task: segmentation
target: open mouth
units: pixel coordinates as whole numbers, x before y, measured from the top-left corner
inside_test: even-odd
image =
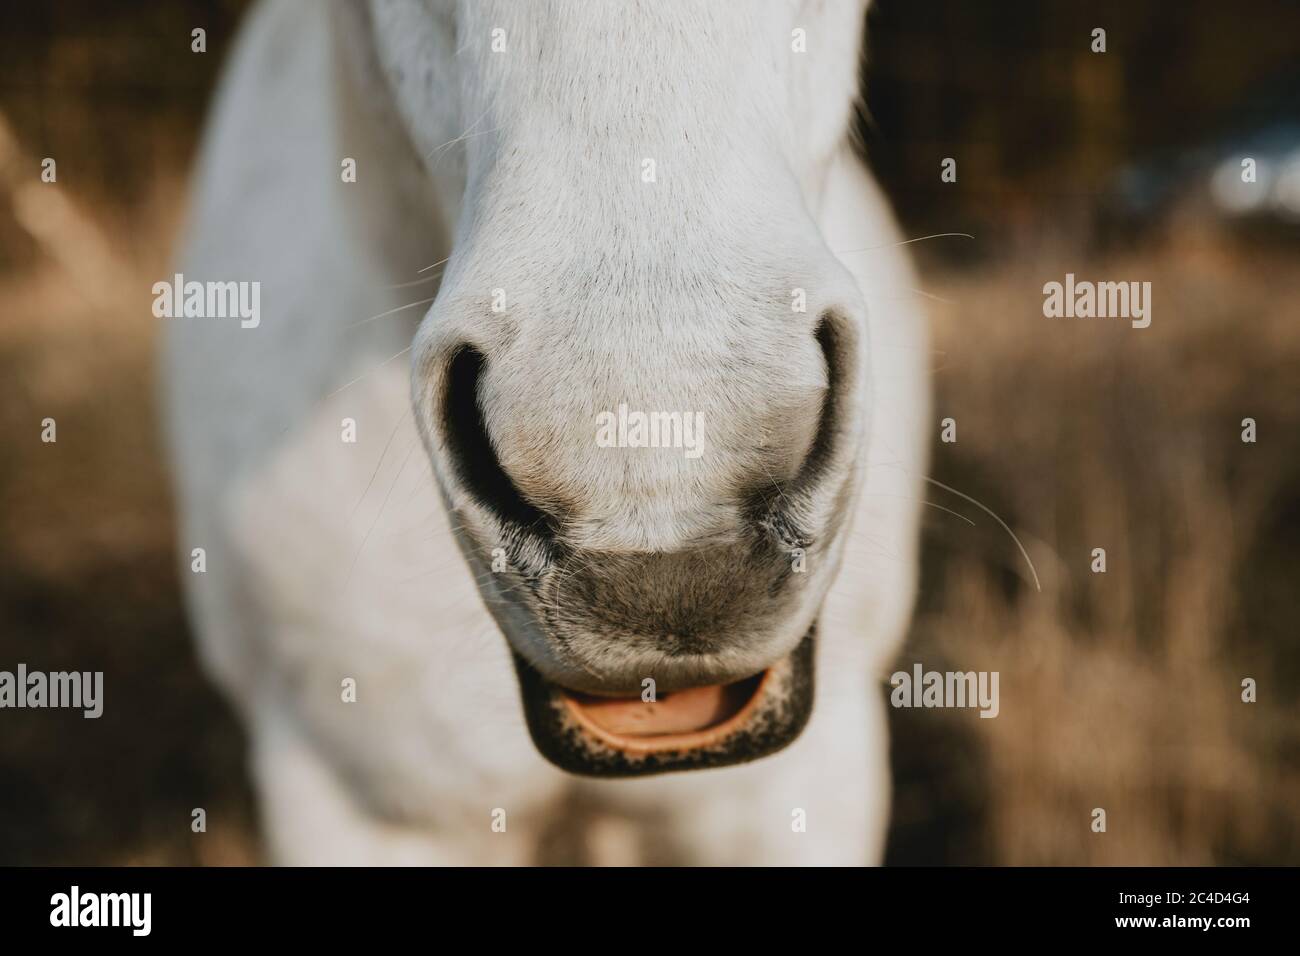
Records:
[[[777,752],[795,739],[806,724],[812,705],[814,626],[789,655],[758,674],[733,683],[705,686],[658,694],[656,699],[601,697],[568,690],[548,680],[516,654],[515,659],[527,723],[537,749],[554,764],[573,773],[606,777],[634,776],[741,763]]]

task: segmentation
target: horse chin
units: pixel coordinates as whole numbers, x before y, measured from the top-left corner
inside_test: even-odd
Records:
[[[547,679],[517,653],[513,653],[527,725],[538,752],[561,769],[584,776],[625,777],[726,766],[758,759],[783,749],[800,735],[812,711],[815,624],[791,653],[762,671],[736,682],[661,693],[653,702],[635,698],[596,696],[567,689]]]

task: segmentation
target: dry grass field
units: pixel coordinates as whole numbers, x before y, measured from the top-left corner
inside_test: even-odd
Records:
[[[969,516],[977,528],[929,508],[922,606],[903,660],[1000,671],[1002,708],[996,720],[980,720],[973,712],[896,711],[897,788],[893,859],[1036,864],[1300,863],[1300,714],[1296,707],[1300,562],[1300,275],[1293,250],[1245,246],[1188,228],[1119,259],[1098,261],[1058,250],[974,276],[933,276],[928,287],[953,304],[936,304],[937,418],[951,416],[959,422],[956,444],[936,443],[932,475],[993,508],[1021,537],[1042,581],[1037,593],[1014,543],[986,514],[935,486],[930,499]],[[1147,330],[1112,320],[1044,319],[1041,285],[1066,273],[1142,277],[1153,282],[1154,318]],[[1088,826],[1093,807],[1107,809],[1107,833],[1095,835]],[[1259,684],[1258,703],[1241,702],[1241,681],[1250,676]],[[1241,442],[1241,419],[1258,420],[1258,443]],[[1092,548],[1106,548],[1107,572],[1092,573]]]

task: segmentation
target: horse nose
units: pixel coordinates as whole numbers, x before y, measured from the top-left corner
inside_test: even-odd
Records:
[[[448,330],[435,358],[416,369],[417,401],[436,468],[453,507],[470,506],[496,539],[523,542],[538,556],[561,539],[581,551],[614,553],[675,551],[706,540],[733,540],[766,530],[793,544],[812,537],[847,474],[846,459],[851,456],[856,362],[852,323],[830,314],[774,361],[770,341],[752,352],[741,345],[690,370],[650,369],[608,352],[592,371],[591,357],[556,355],[521,332],[507,341],[474,340]]]

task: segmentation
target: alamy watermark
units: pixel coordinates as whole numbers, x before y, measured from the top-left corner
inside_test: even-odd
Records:
[[[627,404],[619,404],[617,413],[604,410],[596,415],[596,444],[603,448],[680,448],[685,450],[685,458],[698,459],[704,451],[704,422],[702,412],[629,411]]]
[[[67,893],[56,893],[51,896],[50,925],[54,927],[130,927],[134,936],[148,936],[151,931],[151,892],[109,893],[82,892],[79,886],[74,884]]]
[[[1074,273],[1067,273],[1064,282],[1050,281],[1043,286],[1044,301],[1043,315],[1050,318],[1129,318],[1133,328],[1148,328],[1152,319],[1151,282],[1108,282],[1076,281]]]
[[[891,705],[896,708],[979,708],[981,718],[995,718],[1000,711],[999,694],[999,671],[954,672],[924,671],[922,663],[914,663],[912,672],[898,671],[891,675],[890,682],[894,688],[890,696]]]
[[[161,281],[154,283],[151,290],[155,297],[152,308],[155,318],[240,318],[241,328],[256,328],[260,323],[260,281],[186,281],[182,273],[176,273],[172,282]]]
[[[103,713],[103,672],[57,672],[29,671],[24,663],[19,663],[15,672],[0,669],[0,708],[65,708],[82,709],[84,719],[98,719]]]

